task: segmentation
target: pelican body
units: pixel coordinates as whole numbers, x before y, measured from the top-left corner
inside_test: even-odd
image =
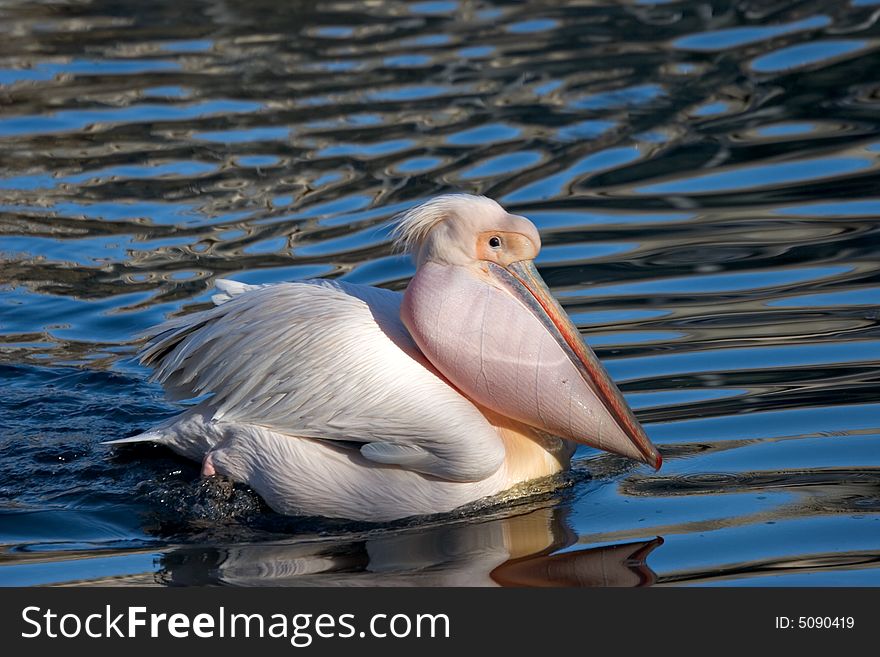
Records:
[[[218,280],[214,308],[169,321],[151,330],[140,357],[173,400],[206,396],[202,402],[141,435],[113,442],[154,441],[202,464],[203,475],[221,474],[252,486],[275,511],[283,514],[325,516],[378,522],[444,512],[566,469],[578,442],[661,467],[661,458],[618,390],[542,280],[532,262],[541,248],[536,226],[485,197],[454,194],[437,197],[401,215],[395,228],[397,240],[416,259],[417,271],[404,293],[338,281],[319,280],[256,286]]]

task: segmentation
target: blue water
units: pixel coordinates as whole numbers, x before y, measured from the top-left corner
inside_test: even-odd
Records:
[[[415,3],[81,2],[61,0],[0,5],[0,529],[0,585],[81,584],[774,585],[880,585],[880,57],[876,2],[600,1],[584,4],[444,1]],[[537,262],[544,276],[614,377],[665,457],[660,473],[583,447],[558,491],[448,516],[381,526],[274,515],[251,489],[219,478],[200,479],[198,467],[155,445],[114,450],[99,443],[135,433],[178,412],[133,358],[141,331],[166,318],[206,307],[217,276],[256,284],[325,276],[402,290],[414,266],[390,247],[389,221],[398,211],[450,189],[487,194],[537,223],[545,247]]]

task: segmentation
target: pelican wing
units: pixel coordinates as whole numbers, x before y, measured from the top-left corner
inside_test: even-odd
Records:
[[[342,282],[316,281],[257,286],[218,282],[217,307],[169,321],[152,330],[140,355],[142,363],[154,368],[153,380],[159,381],[174,400],[209,395],[214,421],[260,425],[299,439],[337,440],[340,447],[355,445],[367,459],[455,481],[479,481],[496,471],[504,458],[503,444],[480,411],[444,381],[424,358],[399,319],[400,293]]]

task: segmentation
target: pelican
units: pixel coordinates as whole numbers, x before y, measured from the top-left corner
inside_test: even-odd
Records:
[[[511,214],[487,197],[448,193],[402,213],[395,228],[396,243],[415,258],[417,270],[404,293],[340,281],[318,280],[253,286],[219,279],[213,308],[168,321],[151,330],[139,357],[173,400],[204,398],[183,413],[139,435],[112,443],[154,441],[202,464],[203,476],[218,474],[249,485],[280,514],[334,517],[376,522],[445,512],[566,469],[578,442],[660,468],[661,458],[617,388],[541,278],[533,262],[542,245],[537,229],[527,218]]]

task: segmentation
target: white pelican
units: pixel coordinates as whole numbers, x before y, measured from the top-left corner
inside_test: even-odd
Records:
[[[454,194],[437,197],[401,215],[396,230],[397,239],[416,259],[417,271],[404,293],[338,281],[306,281],[257,286],[217,280],[216,307],[166,322],[152,330],[140,356],[172,399],[207,398],[185,412],[140,435],[112,442],[154,441],[201,463],[203,475],[221,474],[252,486],[277,513],[377,521],[444,512],[567,468],[576,441],[660,467],[661,458],[616,387],[540,277],[533,263],[541,245],[535,225],[485,197]]]

